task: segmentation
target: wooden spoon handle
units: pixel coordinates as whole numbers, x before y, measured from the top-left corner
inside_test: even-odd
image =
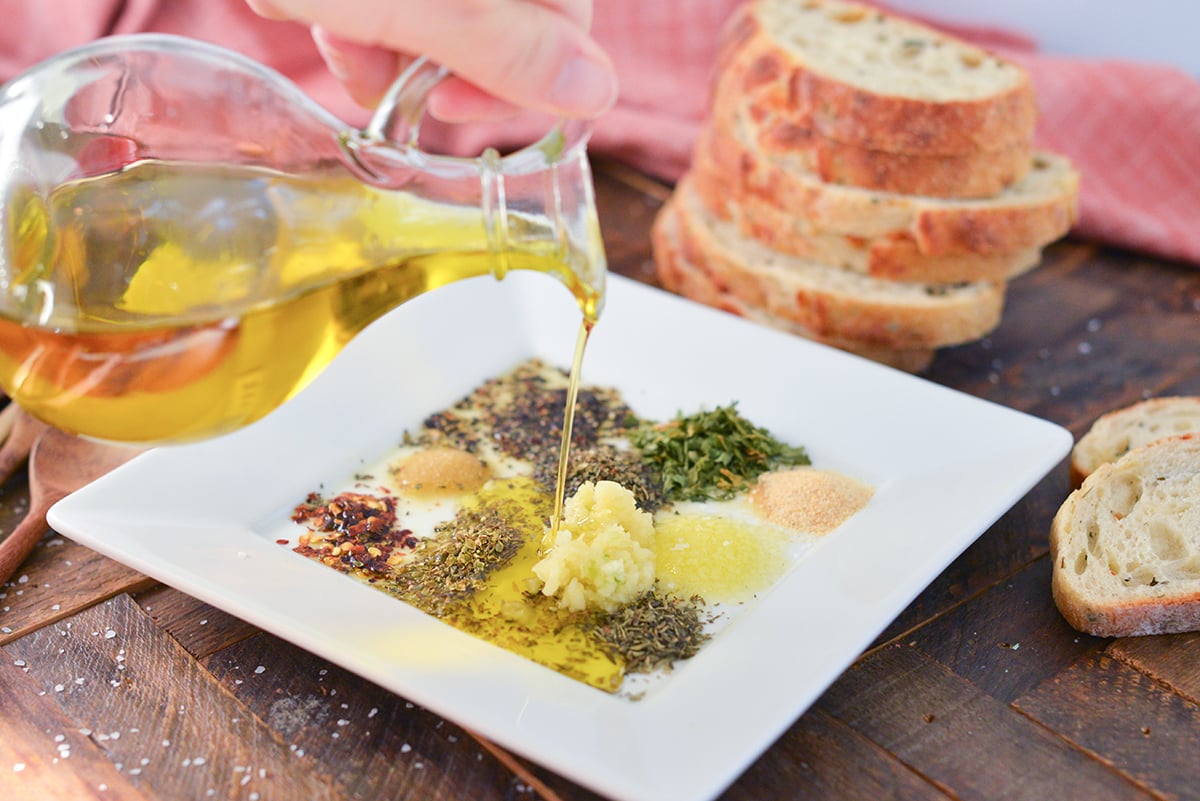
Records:
[[[7,537],[0,542],[0,585],[8,581],[14,572],[19,568],[42,537],[49,529],[46,519],[48,507],[31,508],[29,512]]]
[[[0,414],[0,416],[11,415],[11,426],[8,434],[0,448],[0,483],[7,482],[27,460],[34,444],[40,435],[47,430],[48,426],[30,415],[11,401]]]

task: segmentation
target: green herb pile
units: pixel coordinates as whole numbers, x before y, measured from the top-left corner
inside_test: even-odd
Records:
[[[737,413],[736,402],[726,406],[685,416],[679,414],[671,422],[638,428],[631,432],[631,440],[644,459],[660,469],[664,494],[668,499],[689,501],[726,500],[742,492],[761,474],[781,466],[807,465],[811,463],[803,447],[794,447],[781,442],[763,428],[756,426]]]
[[[676,661],[688,659],[695,655],[710,637],[704,631],[704,622],[701,615],[703,600],[699,598],[685,600],[674,597],[664,598],[649,591],[615,612],[599,615],[589,627],[590,633],[598,639],[609,652],[626,660],[626,670],[631,673],[647,673],[661,668],[670,669]]]
[[[485,587],[489,576],[512,560],[524,541],[525,533],[510,522],[518,518],[501,506],[484,506],[483,508],[461,510],[453,520],[436,526],[432,537],[422,539],[403,569],[397,572],[381,586],[421,610],[438,617],[444,617],[453,605],[464,602]]]

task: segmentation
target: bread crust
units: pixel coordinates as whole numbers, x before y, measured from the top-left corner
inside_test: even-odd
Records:
[[[768,109],[756,106],[750,110],[756,124],[758,146],[766,152],[793,155],[803,160],[807,169],[828,182],[902,194],[936,196],[946,198],[984,198],[996,195],[1024,177],[1030,167],[1031,146],[1016,146],[957,154],[915,154],[872,149],[823,137],[812,130],[772,115]]]
[[[705,159],[697,159],[684,181],[713,214],[736,225],[741,232],[778,251],[884,279],[926,283],[947,283],[1009,280],[1037,266],[1043,254],[1038,246],[1008,252],[926,255],[920,251],[917,241],[904,231],[876,237],[863,237],[822,230],[813,225],[805,216],[788,213],[754,193],[730,193],[727,179]]]
[[[1126,538],[1166,536],[1155,532],[1155,520],[1182,526],[1188,541],[1177,538],[1168,550],[1162,543],[1145,546],[1155,556],[1145,568],[1153,575],[1148,582],[1127,580],[1116,572],[1130,569],[1128,565],[1103,559],[1106,551],[1099,545],[1103,532],[1088,538],[1089,520],[1122,521],[1133,516],[1126,487],[1142,487],[1144,492],[1153,492],[1169,479],[1162,474],[1169,473],[1194,487],[1181,501],[1184,516],[1200,502],[1196,488],[1200,487],[1200,434],[1184,434],[1153,441],[1099,467],[1067,498],[1051,522],[1052,598],[1066,621],[1077,630],[1100,637],[1119,637],[1200,631],[1200,533],[1179,517],[1178,504],[1162,504],[1125,529]],[[1081,577],[1096,564],[1114,577],[1107,592],[1086,585]],[[1138,494],[1133,503],[1155,503],[1157,499]]]
[[[1030,148],[1037,117],[1036,98],[1027,73],[1020,67],[934,29],[857,4],[827,0],[799,4],[767,1],[744,4],[731,18],[722,33],[717,69],[728,78],[726,90],[777,116],[782,124],[806,131],[807,135],[869,150],[901,154],[932,156],[970,155],[986,151]],[[814,38],[840,30],[883,69],[899,73],[908,68],[919,72],[924,49],[938,50],[943,58],[939,68],[960,72],[965,85],[973,81],[972,72],[989,71],[996,86],[983,94],[965,91],[937,97],[924,96],[919,86],[899,85],[888,91],[867,86],[856,73],[864,65],[821,65],[807,36]],[[872,39],[869,50],[863,40]],[[941,83],[947,87],[953,75]]]
[[[659,214],[674,219],[678,234],[678,246],[686,259],[725,292],[752,306],[799,325],[824,339],[842,339],[889,349],[931,349],[978,339],[993,329],[999,322],[1004,300],[1004,284],[985,281],[962,285],[938,285],[880,280],[774,252],[706,212],[688,193],[677,191]]]
[[[763,203],[805,220],[816,229],[874,240],[885,238],[901,241],[913,252],[930,257],[982,255],[1002,256],[1016,251],[1041,248],[1065,235],[1078,219],[1079,175],[1065,157],[1043,151],[1034,153],[1024,178],[993,198],[969,200],[878,191],[824,182],[805,166],[803,159],[767,152],[754,145],[747,115],[734,108],[716,109],[696,141],[692,167],[729,183],[724,193],[732,200]]]
[[[1116,460],[1125,451],[1163,437],[1200,431],[1200,396],[1169,396],[1146,399],[1099,416],[1072,449],[1069,466],[1072,487],[1077,487],[1104,462]]]
[[[652,242],[654,247],[656,272],[660,283],[665,289],[686,298],[759,324],[837,348],[910,373],[918,373],[928,370],[936,352],[931,349],[893,349],[845,339],[824,338],[792,321],[777,317],[760,308],[751,306],[720,288],[702,271],[698,269],[687,260],[678,244],[677,232],[671,215],[660,215],[652,229]]]

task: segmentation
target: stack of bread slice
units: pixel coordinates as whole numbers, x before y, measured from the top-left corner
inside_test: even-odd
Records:
[[[718,308],[914,372],[926,368],[936,349],[980,339],[999,324],[1008,281],[1039,264],[1044,246],[1065,235],[1076,220],[1079,176],[1064,156],[1033,149],[1036,97],[1023,69],[951,36],[866,6],[840,0],[751,0],[739,8],[724,31],[713,83],[710,115],[698,138],[691,166],[656,219],[653,234],[656,268],[663,287]]]

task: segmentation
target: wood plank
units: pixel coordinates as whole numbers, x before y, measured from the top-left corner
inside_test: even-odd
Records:
[[[1064,424],[1078,434],[1083,425],[1111,407],[1134,401],[1146,393],[1156,394],[1195,373],[1200,355],[1195,348],[1180,347],[1180,343],[1196,341],[1200,324],[1193,298],[1200,296],[1200,271],[1180,265],[1135,261],[1113,250],[1095,250],[1079,261],[1076,243],[1067,242],[1050,247],[1044,265],[1010,283],[1002,325],[984,340],[940,352],[929,374],[931,379]]]
[[[1076,662],[1088,653],[1098,653],[1109,641],[1078,633],[1066,623],[1054,604],[1050,590],[1051,563],[1048,557],[1043,557],[1010,578],[911,633],[905,640],[999,700],[1008,703]]]
[[[260,629],[206,603],[165,585],[157,585],[135,595],[134,599],[157,625],[177,640],[193,657],[203,658],[258,633]]]
[[[1192,373],[1164,383],[1160,390],[1159,395],[1200,395],[1200,370]]]
[[[949,798],[932,784],[911,770],[894,757],[838,720],[819,710],[814,710],[803,717],[721,797],[721,801],[756,801],[767,798],[802,798],[808,801],[842,801],[849,798],[930,801]]]
[[[1015,706],[1025,714],[1165,796],[1180,799],[1200,799],[1200,785],[1196,781],[1200,743],[1200,706],[1174,693],[1155,680],[1106,655],[1095,655],[1050,679],[1016,701]]]
[[[1092,244],[1064,240],[1046,249],[1042,263],[1035,269],[1007,284],[1005,306],[1000,323],[995,330],[979,340],[940,350],[927,375],[929,379],[977,395],[986,395],[999,390],[999,370],[1011,364],[1029,364],[1049,360],[1049,348],[1086,328],[1087,321],[1110,312],[1120,303],[1119,294],[1101,284],[1095,288],[1087,275],[1097,251]]]
[[[37,628],[70,616],[95,603],[131,589],[149,586],[153,581],[123,566],[50,531],[8,581],[0,585],[0,644],[11,641]],[[17,525],[29,510],[28,480],[26,470],[21,469],[0,488],[0,540]]]
[[[840,719],[956,798],[971,799],[1043,801],[1048,798],[1144,799],[1150,796],[1130,779],[1073,748],[1050,731],[1014,711],[913,647],[893,644],[858,661],[819,701],[818,708]]]
[[[0,587],[0,645],[10,642],[42,627],[65,619],[99,602],[123,593],[147,588],[155,584],[154,580],[98,553],[56,534],[52,533],[45,537],[10,581]]]
[[[647,283],[657,285],[652,259],[650,228],[657,211],[670,194],[670,188],[612,161],[598,160],[595,164],[596,197],[598,213],[610,270]]]
[[[895,801],[943,801],[949,797],[886,751],[860,735],[844,723],[819,710],[812,710],[803,716],[728,788],[719,797],[718,801],[760,801],[764,799],[804,799],[808,801],[844,801],[848,799],[891,799]],[[540,768],[535,768],[553,790],[572,801],[599,798],[562,777]]]
[[[1039,416],[1059,421],[1079,435],[1104,411],[1157,394],[1200,369],[1200,349],[1183,347],[1179,343],[1194,342],[1200,333],[1200,317],[1194,311],[1176,312],[1153,308],[1127,311],[1118,317],[1101,320],[1097,331],[1081,331],[1077,337],[1053,347],[1049,357],[1036,364],[1014,368],[1024,374],[1023,380],[1037,389],[1018,398],[1008,397],[1012,404]]]
[[[23,660],[0,647],[0,747],[0,789],[6,801],[45,801],[52,799],[123,801],[143,801],[147,798],[113,766],[105,754],[88,736],[87,729],[65,714],[52,697],[27,675],[29,668]]]
[[[877,645],[906,636],[906,632],[1013,575],[1048,553],[1048,536],[1049,522],[1055,511],[1069,492],[1069,480],[1065,460],[1035,486],[1031,491],[956,559],[890,624],[876,641]]]
[[[332,775],[338,789],[349,797],[379,799],[471,799],[481,801],[508,799],[517,790],[513,775],[480,748],[465,730],[341,668],[269,634],[263,632],[204,659],[202,664],[221,684],[308,761]]]
[[[207,797],[251,801],[261,798],[343,799],[316,765],[292,752],[285,742],[234,699],[126,595],[120,595],[65,620],[40,629],[7,645],[8,652],[26,663],[29,677],[70,717],[92,732],[91,739],[106,753],[118,771],[150,797],[202,799]]]
[[[1163,683],[1195,704],[1200,704],[1200,631],[1183,634],[1126,638],[1113,641],[1105,653]]]

